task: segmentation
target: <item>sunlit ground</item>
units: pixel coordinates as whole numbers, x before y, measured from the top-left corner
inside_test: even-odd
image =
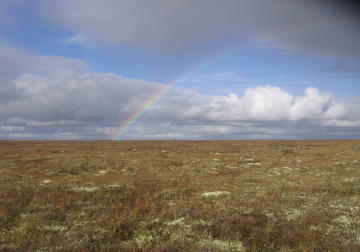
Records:
[[[199,251],[245,251],[251,249],[261,251],[265,249],[288,251],[294,250],[313,251],[360,251],[360,141],[145,141],[48,141],[0,141],[0,250],[31,250],[46,251],[69,250],[168,251],[174,250]]]

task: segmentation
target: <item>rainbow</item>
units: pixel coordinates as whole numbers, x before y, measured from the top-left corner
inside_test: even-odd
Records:
[[[122,121],[120,125],[115,128],[111,137],[112,140],[120,139],[130,126],[136,122],[148,109],[156,103],[164,96],[173,88],[179,84],[183,82],[190,76],[195,73],[203,70],[207,67],[211,65],[215,62],[229,54],[238,48],[231,47],[219,53],[203,62],[194,66],[180,75],[175,78],[171,83],[172,84],[164,85],[158,89],[151,95],[146,100],[133,110],[133,112],[126,118]]]
[[[228,47],[228,48],[207,59],[199,64],[196,65],[184,72],[173,80],[170,85],[164,85],[155,92],[146,100],[141,104],[117,127],[115,129],[112,135],[112,139],[120,139],[126,130],[133,124],[154,104],[158,101],[172,89],[180,83],[186,80],[190,76],[195,73],[200,71],[211,65],[215,62],[233,52],[237,51],[241,47],[238,45]],[[331,25],[332,23],[336,24],[335,20],[334,22],[328,23],[330,22],[321,22],[313,23],[312,26],[306,25],[297,27],[297,29],[291,29],[282,31],[281,33],[287,35],[301,32],[314,27],[315,26],[319,27]]]
[[[113,134],[111,139],[116,139],[120,138],[130,125],[132,124],[140,117],[146,112],[146,110],[154,104],[171,89],[171,85],[163,85],[162,87],[158,89],[155,93],[150,96],[142,103],[138,106],[134,110],[116,129]]]

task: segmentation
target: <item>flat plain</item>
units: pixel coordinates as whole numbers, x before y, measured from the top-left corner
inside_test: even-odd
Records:
[[[360,140],[311,140],[305,141],[0,141],[0,251],[360,251]]]

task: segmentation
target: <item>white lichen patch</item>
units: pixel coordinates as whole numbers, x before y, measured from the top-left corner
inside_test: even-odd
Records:
[[[306,199],[308,197],[305,192],[294,192],[293,194],[292,192],[292,197],[295,198],[302,199]]]
[[[218,251],[235,251],[239,252],[246,251],[246,250],[242,243],[238,241],[217,240],[204,239],[198,242],[202,246],[209,247]]]
[[[257,190],[254,194],[255,197],[262,197],[266,195],[268,193],[265,191]]]
[[[255,162],[253,163],[248,163],[248,165],[253,166],[260,166],[263,164],[259,162]]]
[[[214,174],[218,174],[219,172],[218,173],[217,168],[209,168],[211,169],[206,169],[205,172],[207,173]]]
[[[24,220],[29,220],[33,215],[29,212],[25,212],[20,214],[20,218]]]
[[[180,225],[184,225],[184,222],[182,222],[186,219],[183,217],[181,217],[181,218],[173,220],[174,221],[168,221],[163,224],[165,224],[171,226]]]
[[[342,216],[338,216],[340,217],[334,219],[333,222],[346,226],[348,226],[352,224],[353,222],[350,217],[343,215]]]
[[[354,207],[349,205],[345,205],[339,204],[335,205],[331,204],[330,207],[334,210],[336,214],[343,213],[355,214],[359,212],[360,212],[360,207]]]
[[[251,214],[255,211],[253,210],[255,209],[248,207],[241,206],[236,209],[240,212],[238,213],[245,214]]]
[[[281,172],[280,172],[276,170],[272,171],[272,173],[276,175],[281,175]]]
[[[343,178],[341,181],[341,182],[346,183],[357,182],[355,181],[359,180],[359,178],[351,177],[347,177],[349,178]]]
[[[140,235],[136,237],[135,236],[134,240],[137,244],[139,248],[143,248],[143,247],[152,243],[155,239],[156,238],[150,235]]]
[[[71,190],[74,191],[79,192],[83,191],[88,192],[93,192],[99,190],[99,187],[72,187]]]
[[[312,225],[310,225],[309,228],[309,230],[312,230],[319,231],[319,227]]]
[[[67,229],[65,228],[67,227],[60,225],[47,225],[49,226],[44,226],[43,229],[49,231],[56,231],[61,232]]]
[[[263,214],[267,216],[268,218],[273,219],[274,217],[274,213],[267,210],[263,210],[262,213]]]
[[[92,175],[96,176],[103,176],[108,172],[105,170],[101,170],[96,173]]]
[[[292,171],[293,169],[289,167],[285,166],[281,168],[284,170],[287,171]]]
[[[18,248],[17,244],[13,243],[8,243],[3,245],[2,243],[0,246],[0,250],[2,250],[6,251],[8,249],[12,249],[10,250],[16,249]]]
[[[238,166],[228,165],[224,166],[229,169],[238,169],[241,167]]]
[[[100,227],[98,227],[94,229],[94,232],[97,233],[105,234],[109,231],[108,230]]]
[[[285,209],[285,215],[286,219],[290,221],[290,220],[294,220],[302,216],[303,214],[303,212],[302,211],[298,209],[291,208],[289,209]]]
[[[118,184],[110,184],[105,186],[107,188],[116,188],[122,186]]]
[[[42,181],[43,184],[47,184],[53,181],[50,181],[52,180],[47,179],[46,179]]]
[[[200,226],[204,227],[212,225],[212,222],[208,222],[200,219],[201,220],[195,220],[192,224],[191,222],[191,226]]]
[[[226,191],[215,191],[211,192],[206,192],[201,194],[202,197],[206,198],[211,197],[226,196],[231,194],[230,192]]]

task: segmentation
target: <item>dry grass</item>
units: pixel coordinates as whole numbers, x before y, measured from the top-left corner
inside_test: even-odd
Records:
[[[221,141],[215,142],[197,141],[139,141],[135,142],[97,141],[82,142],[78,141],[51,142],[41,141],[0,141],[0,250],[54,251],[59,250],[95,251],[100,250],[113,251],[265,251],[360,251],[360,141]]]

